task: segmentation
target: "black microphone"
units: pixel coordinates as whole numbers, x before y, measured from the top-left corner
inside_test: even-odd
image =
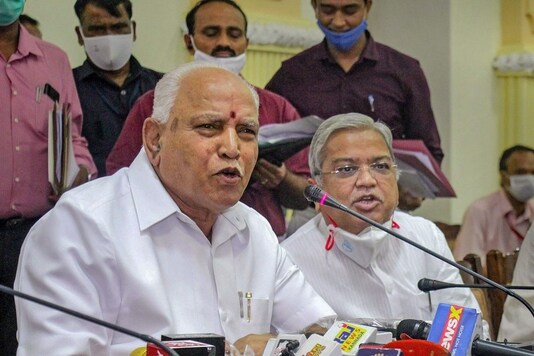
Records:
[[[421,339],[426,340],[428,335],[430,331],[431,324],[421,320],[409,319],[404,319],[399,322],[395,331],[395,338],[400,341],[401,337],[401,334],[406,334],[412,338],[417,339]]]
[[[149,335],[139,333],[131,330],[82,313],[76,311],[42,299],[35,297],[0,284],[0,292],[27,300],[47,307],[78,318],[110,329],[136,338],[149,343],[153,343],[164,350],[171,356],[179,356],[175,351],[171,349],[162,342]]]
[[[478,337],[472,342],[471,351],[472,356],[515,356],[534,355],[534,352],[509,346],[504,344],[482,340]],[[406,333],[410,338],[416,339],[427,340],[430,330],[431,324],[421,320],[406,319],[398,323],[397,330],[397,339],[399,339],[401,333]]]
[[[418,287],[421,291],[426,292],[443,289],[450,288],[496,288],[492,285],[476,284],[456,284],[425,278],[421,278],[418,283]],[[534,286],[522,286],[506,285],[502,286],[508,289],[527,290],[534,290]]]
[[[345,206],[329,196],[330,195],[317,186],[309,185],[304,189],[304,196],[308,201],[325,205],[338,209],[358,218],[379,229],[389,234],[446,263],[473,276],[498,289],[521,302],[528,309],[534,318],[534,308],[522,297],[511,290],[476,272],[431,250],[392,230],[387,228],[363,215]]]

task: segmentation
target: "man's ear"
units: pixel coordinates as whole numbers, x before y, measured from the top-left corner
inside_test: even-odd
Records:
[[[75,31],[77,35],[77,38],[79,45],[83,46],[84,44],[83,38],[81,32],[82,31],[80,27],[81,26],[75,26]]]
[[[313,178],[312,179],[311,177],[307,179],[308,184],[313,185],[318,185],[317,181]],[[320,212],[320,204],[316,203],[314,203],[314,208],[316,212]]]
[[[151,163],[155,167],[159,165],[160,158],[161,142],[161,134],[164,126],[154,119],[149,117],[144,121],[142,133],[143,133],[143,145],[149,159]]]
[[[132,21],[132,25],[133,41],[137,40],[136,39],[136,22],[134,21]]]
[[[509,176],[505,170],[500,170],[500,183],[501,187],[505,187],[510,185]]]
[[[192,43],[191,36],[190,34],[184,34],[184,35],[183,39],[185,44],[188,51],[191,55],[194,55],[194,48]]]

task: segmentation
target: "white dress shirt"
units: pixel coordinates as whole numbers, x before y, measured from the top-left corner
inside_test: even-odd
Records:
[[[516,299],[507,297],[504,305],[503,314],[500,326],[498,340],[501,341],[505,339],[512,342],[530,342],[534,341],[534,318],[525,306]],[[534,286],[534,226],[529,229],[521,247],[514,271],[512,285]],[[523,297],[530,305],[534,305],[534,290],[516,290],[515,292]]]
[[[329,252],[324,248],[329,231],[320,213],[282,243],[293,261],[300,267],[307,279],[314,288],[330,305],[342,320],[352,320],[360,318],[393,320],[406,319],[432,320],[435,311],[439,302],[454,304],[479,309],[476,299],[469,289],[447,289],[431,292],[432,311],[430,308],[428,295],[418,289],[417,284],[421,278],[429,278],[452,283],[462,283],[462,279],[457,269],[392,236],[376,231],[362,238],[336,228],[334,236],[335,244]],[[396,232],[452,260],[452,254],[442,233],[433,223],[420,217],[414,217],[397,210],[389,224]]]
[[[15,288],[80,312],[159,338],[161,334],[200,333],[210,332],[224,335],[231,343],[248,334],[269,332],[273,329],[283,332],[296,332],[321,319],[336,314],[305,281],[299,269],[287,258],[268,222],[260,215],[240,202],[221,214],[214,225],[211,244],[195,223],[181,212],[164,188],[142,150],[130,168],[120,170],[115,175],[96,180],[64,194],[56,206],[36,224],[27,237],[21,252]],[[33,303],[17,299],[19,355],[126,355],[144,343],[129,336],[106,329]],[[248,301],[237,297],[239,291],[252,293],[249,316]]]

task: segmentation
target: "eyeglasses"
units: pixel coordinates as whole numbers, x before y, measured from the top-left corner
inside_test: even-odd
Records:
[[[319,175],[333,175],[339,179],[343,179],[352,177],[357,176],[363,171],[364,167],[368,167],[369,174],[376,179],[381,177],[385,177],[389,176],[395,172],[397,165],[391,163],[385,162],[376,162],[368,165],[347,165],[340,167],[336,168],[331,171],[322,172],[318,172]]]

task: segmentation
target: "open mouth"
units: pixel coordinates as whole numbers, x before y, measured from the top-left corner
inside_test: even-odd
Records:
[[[357,208],[362,209],[369,209],[373,208],[380,203],[379,199],[373,195],[365,195],[355,200],[354,204]]]
[[[242,176],[240,172],[237,168],[229,167],[230,168],[226,168],[219,171],[216,175],[232,180],[241,179]]]

